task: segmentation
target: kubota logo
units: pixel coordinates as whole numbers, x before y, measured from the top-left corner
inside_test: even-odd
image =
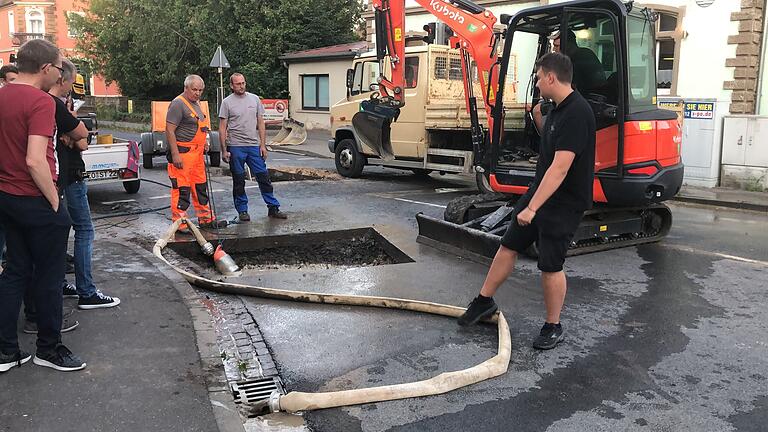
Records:
[[[459,23],[459,24],[463,24],[465,20],[463,16],[456,11],[452,11],[448,9],[445,5],[443,1],[439,0],[433,0],[430,2],[430,6],[436,13],[441,14]]]

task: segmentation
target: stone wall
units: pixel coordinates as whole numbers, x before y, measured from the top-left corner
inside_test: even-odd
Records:
[[[741,0],[741,11],[732,13],[731,22],[738,22],[738,34],[729,36],[728,43],[736,46],[736,56],[726,60],[726,66],[734,68],[734,80],[724,82],[724,89],[732,91],[730,110],[731,114],[755,114],[758,85],[758,78],[760,70],[760,59],[762,47],[763,16],[766,0]]]

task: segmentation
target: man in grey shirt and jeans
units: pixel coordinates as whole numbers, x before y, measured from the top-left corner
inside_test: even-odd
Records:
[[[239,214],[240,221],[249,221],[250,217],[248,213],[248,200],[245,188],[245,164],[249,166],[252,174],[257,180],[262,197],[268,208],[268,216],[277,219],[287,219],[286,215],[279,210],[280,202],[273,196],[273,189],[265,161],[268,155],[266,145],[266,131],[264,119],[264,109],[258,96],[246,91],[246,80],[242,74],[236,73],[230,77],[230,86],[233,93],[224,99],[219,111],[220,126],[219,126],[221,150],[224,161],[229,162],[233,180],[233,197],[235,207]]]

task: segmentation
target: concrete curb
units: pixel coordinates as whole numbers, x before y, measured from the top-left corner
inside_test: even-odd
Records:
[[[166,266],[152,254],[139,246],[132,244],[128,246],[141,256],[145,258],[165,277],[171,282],[182,298],[190,313],[197,344],[201,365],[205,376],[208,393],[218,428],[220,432],[245,432],[243,421],[236,406],[228,384],[217,343],[216,335],[209,312],[203,305],[202,298],[182,276]]]
[[[269,147],[272,152],[284,153],[289,154],[300,154],[304,156],[314,157],[318,158],[327,159],[333,159],[333,157],[326,154],[326,155],[321,154],[306,150],[301,149],[296,146],[279,146],[271,145],[267,147]]]
[[[746,202],[718,200],[689,196],[682,196],[678,195],[671,200],[682,202],[721,207],[745,210],[749,210],[763,212],[768,212],[768,204],[758,204]]]

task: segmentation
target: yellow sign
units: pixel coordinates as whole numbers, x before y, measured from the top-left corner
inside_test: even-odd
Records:
[[[608,228],[607,225],[601,225],[599,228],[600,232],[606,232]]]
[[[400,42],[402,39],[402,29],[400,28],[395,28],[394,31],[394,39],[396,42]]]
[[[638,123],[638,127],[640,131],[649,131],[653,130],[653,122],[647,121],[642,121]]]

